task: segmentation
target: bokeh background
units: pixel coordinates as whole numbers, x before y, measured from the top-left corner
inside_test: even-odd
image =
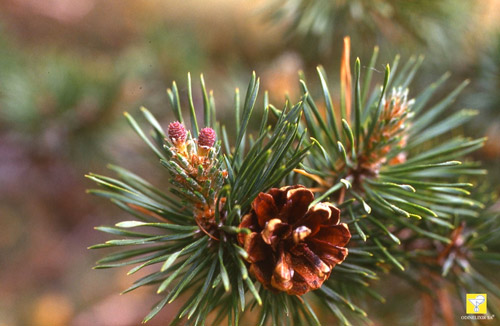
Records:
[[[74,325],[138,325],[157,298],[153,290],[140,289],[123,296],[117,294],[132,283],[136,276],[126,276],[125,269],[94,271],[91,266],[106,253],[87,250],[87,246],[105,241],[106,236],[94,230],[94,226],[116,223],[126,215],[105,201],[85,194],[85,190],[94,185],[83,177],[89,171],[106,174],[106,163],[120,164],[161,185],[167,181],[166,175],[123,120],[122,111],[136,113],[141,105],[147,106],[165,125],[171,119],[165,89],[176,79],[182,94],[186,93],[186,73],[191,72],[195,78],[203,71],[207,87],[214,90],[220,120],[227,121],[234,116],[231,107],[234,87],[245,88],[252,70],[256,70],[275,105],[282,106],[285,97],[298,98],[297,70],[302,70],[313,79],[315,65],[324,64],[333,83],[337,81],[342,36],[352,37],[352,54],[367,62],[374,45],[380,45],[380,66],[361,68],[374,70],[382,79],[383,63],[392,61],[395,54],[401,53],[403,57],[424,54],[427,58],[413,87],[419,90],[448,70],[452,72],[450,88],[469,77],[471,85],[453,106],[475,108],[481,113],[464,131],[470,135],[490,137],[486,146],[475,155],[491,173],[485,180],[496,193],[500,190],[500,0],[468,1],[464,0],[406,1],[388,0],[316,1],[286,0],[281,1],[199,0],[0,0],[0,326],[20,325],[51,326]],[[370,313],[379,325],[414,325],[419,313],[419,304],[403,309],[374,305]],[[170,318],[166,308],[150,325],[164,325]],[[408,296],[411,290],[402,286],[392,294],[392,300]],[[383,292],[387,283],[377,284]],[[199,91],[195,102],[201,102]]]

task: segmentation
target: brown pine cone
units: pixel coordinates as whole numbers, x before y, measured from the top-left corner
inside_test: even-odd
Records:
[[[328,203],[319,203],[307,209],[314,198],[313,192],[301,185],[279,188],[273,188],[267,193],[260,193],[252,204],[252,210],[241,219],[240,228],[248,228],[252,231],[249,235],[240,234],[238,239],[248,254],[247,260],[250,264],[250,271],[264,287],[276,291],[284,291],[291,295],[302,295],[311,290],[318,289],[329,276],[334,266],[343,262],[348,253],[348,249],[343,247],[350,241],[351,235],[346,224],[339,224],[340,216],[340,210]]]

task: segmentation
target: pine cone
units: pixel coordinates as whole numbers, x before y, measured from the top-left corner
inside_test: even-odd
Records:
[[[200,146],[207,147],[211,147],[214,145],[216,138],[216,134],[214,130],[211,128],[207,127],[202,129],[199,133],[198,140],[198,145]]]
[[[238,239],[248,254],[247,260],[250,264],[250,271],[264,287],[276,291],[284,291],[291,295],[302,295],[311,290],[318,289],[330,275],[331,271],[336,264],[342,263],[348,253],[348,249],[343,247],[350,241],[351,235],[346,224],[339,224],[340,216],[340,210],[328,203],[319,203],[307,209],[314,198],[313,192],[301,185],[279,188],[273,188],[267,193],[260,193],[253,202],[251,212],[243,217],[240,228],[248,228],[252,231],[249,235],[240,234]]]
[[[198,137],[198,154],[202,156],[207,156],[210,150],[213,146],[214,146],[216,138],[216,134],[214,130],[211,128],[207,127],[200,130]]]
[[[185,142],[187,136],[187,132],[183,124],[177,121],[170,123],[168,127],[168,135],[173,144],[176,145],[181,144]]]

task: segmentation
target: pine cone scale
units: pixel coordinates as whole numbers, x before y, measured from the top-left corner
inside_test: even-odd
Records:
[[[270,268],[271,266],[271,262],[269,261],[262,261],[260,262],[254,263],[250,265],[249,272],[262,284],[268,284],[272,281],[270,276],[273,272],[274,271]],[[272,290],[277,288],[271,287],[265,286],[267,288]]]
[[[265,252],[267,249],[266,244],[262,238],[259,233],[252,233],[247,236],[245,241],[244,248],[248,254],[248,258],[247,258],[249,262],[254,263],[264,260],[267,256]]]
[[[254,232],[256,231],[254,226],[256,223],[256,219],[255,215],[251,214],[247,214],[243,216],[239,226],[241,228],[247,228]],[[238,237],[238,241],[241,245],[245,243],[245,234],[239,232]]]
[[[275,218],[268,221],[265,226],[264,230],[262,232],[262,238],[267,244],[272,245],[281,237],[288,235],[291,231],[289,224],[282,223],[280,219]]]
[[[320,229],[321,225],[328,222],[328,221],[332,215],[331,207],[324,205],[324,203],[320,203],[311,208],[307,214],[303,218],[296,222],[293,227],[296,228],[301,226],[305,226],[311,230],[310,237],[314,236]]]
[[[292,293],[295,294],[301,295],[311,290],[315,290],[319,288],[327,277],[324,275],[320,276],[317,269],[312,266],[312,265],[305,261],[303,257],[296,257],[292,256],[292,261],[294,268],[295,274],[299,275],[302,280],[307,284],[308,288],[306,292],[302,293]]]
[[[335,246],[323,241],[315,239],[312,239],[309,243],[315,252],[317,252],[321,259],[326,262],[333,267],[334,266],[343,262],[348,253],[348,249],[343,247]]]
[[[272,196],[268,194],[264,193],[260,193],[254,201],[252,205],[253,210],[255,210],[258,221],[261,228],[265,227],[266,223],[270,220],[278,215],[278,209]]]
[[[304,245],[303,249],[304,253],[304,256],[306,259],[314,269],[317,275],[321,277],[329,273],[331,270],[323,261],[323,260],[312,251],[310,249],[307,245]]]
[[[288,218],[284,221],[290,223],[288,224],[293,224],[299,220],[304,217],[308,209],[309,204],[314,200],[314,196],[310,190],[305,188],[298,188],[296,189],[288,190],[287,195],[287,201],[282,211],[282,215]]]
[[[320,229],[320,231],[316,234],[315,239],[323,241],[332,245],[337,246],[343,247],[350,241],[351,235],[346,224],[343,223],[338,225],[328,227],[324,227]]]
[[[282,250],[280,256],[273,273],[271,280],[271,285],[276,288],[282,291],[286,291],[290,290],[293,286],[292,278],[295,271],[291,267],[291,256],[287,253]]]

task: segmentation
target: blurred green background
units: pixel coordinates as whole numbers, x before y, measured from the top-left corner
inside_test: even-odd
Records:
[[[83,177],[89,171],[105,174],[107,162],[122,165],[161,185],[166,183],[165,173],[124,122],[122,111],[136,113],[141,104],[146,106],[166,125],[171,119],[165,89],[176,79],[184,96],[187,71],[196,76],[203,72],[208,88],[213,89],[222,122],[232,118],[231,103],[235,86],[245,88],[252,70],[256,71],[275,106],[282,106],[286,93],[294,100],[298,95],[297,70],[303,70],[312,80],[315,66],[322,63],[337,81],[342,36],[352,35],[352,57],[360,56],[365,64],[375,44],[381,46],[380,62],[390,62],[395,54],[426,54],[426,62],[413,87],[420,90],[447,70],[453,73],[450,87],[469,77],[472,83],[456,104],[456,108],[468,107],[480,110],[478,118],[465,130],[469,135],[490,137],[484,149],[475,154],[490,171],[489,181],[499,193],[500,154],[500,0],[441,1],[439,10],[430,1],[317,1],[319,8],[301,8],[300,4],[312,1],[164,0],[1,0],[0,8],[0,326],[15,325],[137,325],[157,298],[153,291],[141,289],[124,296],[117,295],[137,277],[126,277],[124,269],[97,271],[90,269],[103,252],[89,251],[85,247],[106,240],[105,236],[93,230],[93,226],[116,223],[125,214],[105,201],[86,195],[85,189],[94,186]],[[389,307],[373,306],[371,315],[379,325],[401,324],[403,319],[413,326],[419,308],[417,304],[399,312]],[[166,308],[150,325],[164,325],[170,316]],[[412,290],[401,287],[392,297],[405,296]],[[382,66],[371,68],[382,77]],[[201,93],[194,101],[201,104]]]

